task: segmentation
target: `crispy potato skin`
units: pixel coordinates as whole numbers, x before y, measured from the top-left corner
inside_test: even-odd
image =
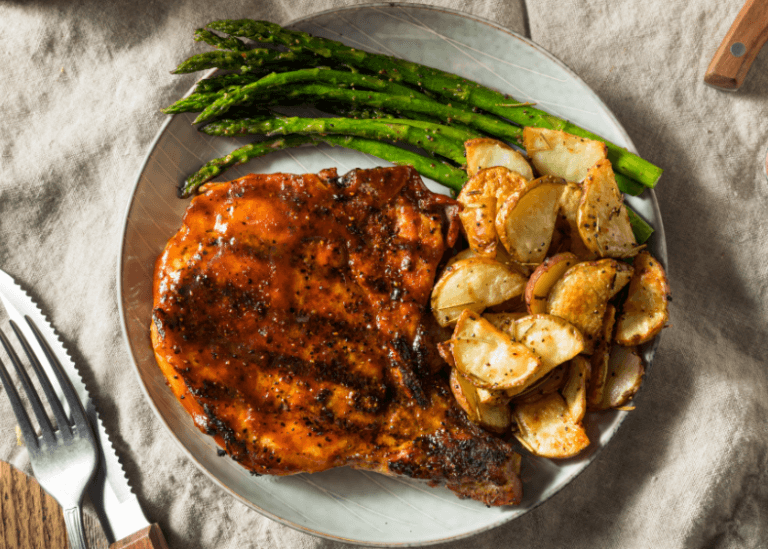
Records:
[[[591,354],[599,337],[609,299],[629,281],[629,275],[634,271],[631,265],[611,259],[603,259],[597,261],[579,263],[569,269],[560,279],[550,291],[547,307],[548,314],[563,318],[578,328],[585,337],[585,354]]]
[[[467,160],[467,173],[472,176],[482,169],[499,166],[503,166],[519,174],[528,180],[533,179],[533,172],[526,158],[520,153],[503,142],[490,138],[477,138],[464,142]]]
[[[606,159],[599,162],[590,169],[583,183],[583,195],[578,208],[577,219],[579,233],[583,244],[593,253],[602,257],[632,257],[640,251],[633,233],[626,208],[623,203],[623,197],[616,183],[610,161]]]
[[[498,244],[495,223],[495,219],[498,209],[511,194],[525,187],[527,180],[521,175],[502,166],[497,166],[479,170],[469,178],[457,198],[463,207],[460,217],[470,248],[476,253],[485,257],[494,258],[497,253]]]
[[[628,297],[624,305],[624,310],[617,324],[616,341],[622,345],[629,346],[639,345],[651,340],[663,329],[669,319],[668,306],[670,291],[665,271],[658,260],[652,257],[647,251],[643,251],[634,259],[635,273],[630,282]]]
[[[452,397],[435,344],[439,333],[427,305],[439,260],[455,234],[455,201],[430,192],[410,167],[354,171],[338,178],[335,170],[298,176],[286,174],[253,175],[228,183],[210,185],[192,201],[179,231],[169,242],[155,266],[152,339],[158,363],[174,393],[200,429],[214,437],[233,459],[256,474],[284,475],[325,470],[342,465],[442,482],[461,497],[470,497],[494,506],[520,502],[519,462],[510,445],[469,422]]]
[[[569,181],[578,183],[584,179],[590,167],[600,160],[607,158],[607,148],[604,143],[572,135],[561,131],[542,128],[524,127],[523,132],[523,145],[534,167],[540,174],[561,177]]]
[[[534,270],[530,277],[525,289],[525,301],[528,314],[545,313],[548,295],[554,285],[566,271],[578,261],[577,257],[572,253],[568,252],[565,252],[549,257]]]

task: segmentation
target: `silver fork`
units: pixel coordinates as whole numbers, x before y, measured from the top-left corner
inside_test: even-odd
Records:
[[[63,509],[71,549],[87,549],[83,527],[81,506],[84,492],[94,475],[98,464],[98,453],[97,444],[82,405],[52,351],[31,319],[24,317],[34,334],[57,380],[70,411],[71,419],[67,418],[61,402],[57,396],[41,364],[42,357],[38,357],[14,321],[10,321],[11,327],[35,371],[55,418],[58,429],[54,430],[40,399],[22,363],[5,335],[0,330],[0,340],[16,370],[22,387],[27,396],[41,431],[41,437],[37,436],[27,413],[4,365],[0,360],[0,378],[9,398],[30,456],[30,462],[36,478],[43,489],[56,499]]]

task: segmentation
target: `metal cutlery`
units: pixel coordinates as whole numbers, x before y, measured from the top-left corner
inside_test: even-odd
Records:
[[[35,325],[28,317],[24,319],[45,354],[45,359],[35,353],[15,322],[11,320],[10,325],[36,374],[56,421],[57,429],[54,429],[40,399],[22,363],[6,335],[0,331],[0,340],[17,373],[22,388],[28,399],[41,432],[39,438],[4,365],[0,360],[0,378],[9,398],[30,456],[30,462],[36,478],[42,488],[52,496],[62,506],[71,549],[87,549],[83,527],[81,506],[86,487],[91,481],[98,466],[98,447],[84,409],[50,349]],[[70,412],[68,417],[45,372],[42,367],[41,360],[46,360],[52,369],[61,388]]]
[[[87,491],[90,500],[96,510],[107,538],[111,542],[110,549],[168,549],[158,524],[150,524],[144,515],[136,495],[132,492],[122,467],[102,422],[76,367],[52,326],[28,294],[7,274],[0,269],[0,301],[11,319],[30,344],[33,351],[40,357],[45,354],[26,319],[33,323],[72,386],[77,397],[90,421],[99,456],[97,471]],[[47,362],[42,364],[42,369],[46,371],[57,395],[63,395],[62,383],[58,383],[52,368]]]

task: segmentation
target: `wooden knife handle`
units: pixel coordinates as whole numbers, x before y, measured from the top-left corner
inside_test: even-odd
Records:
[[[108,549],[168,549],[168,546],[162,533],[158,525],[153,523],[152,525],[110,545]]]
[[[706,72],[704,79],[705,83],[724,90],[735,91],[741,86],[752,63],[765,43],[768,39],[768,0],[747,0],[721,43]]]

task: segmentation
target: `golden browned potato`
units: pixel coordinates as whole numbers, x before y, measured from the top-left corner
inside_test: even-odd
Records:
[[[499,166],[480,170],[469,178],[456,199],[464,206],[460,218],[471,249],[477,253],[491,258],[495,257],[497,244],[495,221],[497,210],[510,195],[524,188],[528,181],[525,177],[502,166]]]
[[[568,376],[562,391],[562,395],[574,421],[579,422],[583,420],[587,407],[587,381],[590,375],[590,362],[583,356],[580,355],[573,358],[569,364]]]
[[[453,359],[452,350],[452,344],[450,340],[448,340],[437,344],[437,349],[439,354],[448,365],[453,368],[455,367],[455,363]]]
[[[478,415],[479,419],[478,423],[485,429],[499,433],[503,433],[507,431],[511,428],[513,422],[511,409],[509,405],[505,403],[494,403],[496,402],[486,403],[480,402],[478,405]]]
[[[497,200],[495,196],[473,197],[473,201],[463,204],[463,208],[459,215],[470,248],[475,254],[486,257],[495,258],[499,242],[497,236],[495,226],[496,208]]]
[[[528,267],[523,265],[518,262],[513,260],[503,246],[498,246],[494,260],[517,272],[525,276],[529,276],[531,271]],[[465,248],[447,261],[446,268],[450,266],[457,261],[474,257],[482,257],[470,248]]]
[[[495,393],[475,387],[468,378],[454,368],[450,371],[449,383],[452,391],[460,407],[466,412],[469,419],[488,430],[500,433],[509,430],[512,424],[511,410],[508,404],[509,399],[501,393]]]
[[[612,339],[616,316],[616,309],[612,304],[607,305],[602,327],[595,347],[595,351],[590,358],[591,370],[591,374],[588,383],[587,404],[590,409],[599,409],[608,375],[610,354],[612,346]]]
[[[538,378],[550,371],[555,367],[569,360],[580,353],[584,347],[584,338],[577,328],[562,318],[546,314],[536,314],[523,317],[515,321],[516,340],[523,344],[528,348],[541,357],[544,367],[539,374]]]
[[[590,169],[582,185],[583,193],[577,212],[577,223],[582,242],[588,250],[601,257],[632,257],[640,251],[634,236],[622,195],[617,186],[610,160],[601,160]]]
[[[537,456],[552,458],[566,458],[576,456],[589,445],[589,440],[580,422],[575,421],[563,397],[559,393],[555,392],[533,402],[514,405],[513,416],[520,430],[514,434],[524,447]]]
[[[630,282],[628,296],[617,325],[616,341],[622,345],[629,346],[642,344],[652,339],[664,327],[668,320],[668,304],[670,291],[665,272],[661,264],[646,251],[637,256],[634,261],[635,273]]]
[[[465,412],[471,421],[477,423],[479,418],[477,412],[477,394],[472,383],[455,368],[451,368],[449,379],[449,384],[454,397],[459,405]]]
[[[528,180],[533,179],[533,173],[530,165],[523,155],[505,143],[495,139],[487,138],[478,138],[464,142],[467,161],[467,171],[470,177],[482,169],[501,166],[519,174]]]
[[[435,317],[439,324],[444,327],[453,324],[464,309],[480,312],[489,306],[502,303],[516,296],[522,295],[527,281],[526,277],[494,260],[476,256],[456,261],[446,268],[433,288],[431,299],[431,306]]]
[[[580,182],[585,178],[588,170],[599,161],[607,158],[607,148],[604,143],[579,137],[560,131],[542,128],[524,127],[523,132],[523,145],[535,169],[542,175],[552,175],[573,182]]]
[[[548,314],[563,318],[578,328],[585,338],[585,354],[591,354],[602,326],[608,301],[629,281],[633,271],[632,266],[614,259],[607,258],[598,261],[578,263],[569,269],[557,282],[550,292],[547,303]]]
[[[484,319],[488,320],[492,325],[506,334],[512,339],[516,341],[515,325],[515,321],[520,318],[526,316],[526,313],[520,312],[509,312],[491,313],[487,312],[482,315]]]
[[[560,277],[572,266],[578,262],[578,258],[573,254],[569,252],[565,252],[549,257],[534,270],[529,279],[524,294],[528,314],[546,313],[547,303],[547,298],[551,289]]]
[[[641,386],[644,373],[644,368],[642,360],[635,347],[626,347],[614,344],[611,351],[609,361],[609,369],[606,383],[599,409],[618,408],[627,404],[630,399],[635,395]]]
[[[597,259],[597,256],[584,245],[579,231],[578,220],[578,213],[583,194],[582,186],[578,183],[568,182],[559,201],[559,215],[562,220],[568,227],[570,249],[581,261]]]
[[[465,310],[458,319],[452,338],[452,351],[456,369],[470,380],[473,385],[480,388],[501,391],[523,387],[532,376],[536,375],[542,364],[542,360],[521,343],[515,342],[501,331],[497,329],[489,322],[472,311]]]
[[[512,396],[511,403],[530,403],[556,391],[560,391],[564,387],[569,369],[570,363],[560,365],[518,394]]]
[[[525,188],[510,195],[499,209],[496,218],[496,231],[500,240],[513,259],[524,264],[537,264],[543,261],[549,248],[557,219],[558,203],[565,184],[564,180],[551,177],[544,177],[531,181]]]

